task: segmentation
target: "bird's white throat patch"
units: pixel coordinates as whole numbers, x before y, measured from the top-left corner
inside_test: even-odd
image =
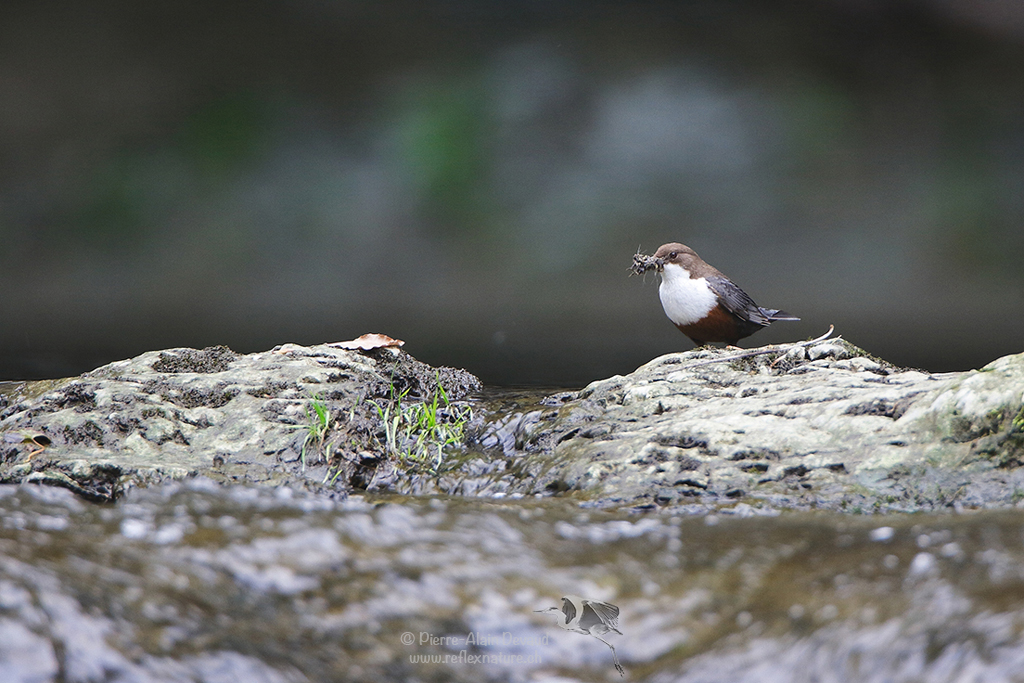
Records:
[[[717,297],[704,278],[692,279],[688,271],[678,264],[666,263],[662,271],[662,282],[659,288],[659,294],[665,313],[674,324],[681,325],[689,325],[702,319],[718,304]]]

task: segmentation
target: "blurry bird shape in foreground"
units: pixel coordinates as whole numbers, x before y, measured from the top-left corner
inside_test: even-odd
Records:
[[[622,632],[617,629],[619,610],[617,606],[604,602],[584,599],[575,595],[567,595],[562,598],[562,607],[552,607],[542,610],[535,610],[535,612],[556,614],[559,627],[565,630],[592,636],[607,645],[612,651],[614,664],[620,675],[624,676],[624,671],[617,658],[615,648],[601,636],[613,631],[622,636]]]

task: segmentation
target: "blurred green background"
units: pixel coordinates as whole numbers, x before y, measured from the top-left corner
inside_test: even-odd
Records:
[[[633,251],[682,240],[735,280],[762,305],[787,309],[804,321],[778,324],[745,342],[754,345],[819,335],[832,323],[844,337],[894,362],[937,370],[966,369],[1024,349],[1024,8],[1017,1],[862,0],[643,2],[266,0],[164,2],[7,0],[0,13],[0,379],[59,377],[156,348],[224,344],[246,353],[283,343],[337,341],[373,331],[405,339],[411,354],[429,363],[464,366],[492,384],[575,385],[632,369],[657,355],[691,347],[660,311],[656,278],[627,277]]]

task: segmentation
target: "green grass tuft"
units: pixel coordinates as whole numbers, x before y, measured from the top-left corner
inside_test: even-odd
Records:
[[[326,443],[327,436],[331,428],[331,413],[319,395],[311,398],[306,408],[306,413],[309,420],[308,424],[301,427],[308,431],[302,445],[300,458],[303,472],[305,471],[307,462],[307,451],[311,449],[320,457],[326,458],[326,451],[328,447]]]
[[[429,400],[407,403],[408,389],[396,395],[392,391],[392,397],[386,404],[374,403],[379,418],[383,427],[383,450],[410,468],[437,474],[443,470],[445,448],[461,445],[465,437],[465,426],[472,418],[472,409],[467,405],[458,405],[451,402],[439,381]]]

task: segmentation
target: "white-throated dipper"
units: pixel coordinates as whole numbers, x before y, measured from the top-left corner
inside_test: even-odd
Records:
[[[781,310],[761,308],[741,289],[722,273],[702,260],[691,248],[680,243],[668,243],[660,247],[653,257],[638,255],[634,257],[633,272],[640,273],[656,269],[662,276],[659,294],[666,315],[678,328],[698,346],[714,342],[724,342],[731,345],[778,320],[796,321],[800,319]]]

